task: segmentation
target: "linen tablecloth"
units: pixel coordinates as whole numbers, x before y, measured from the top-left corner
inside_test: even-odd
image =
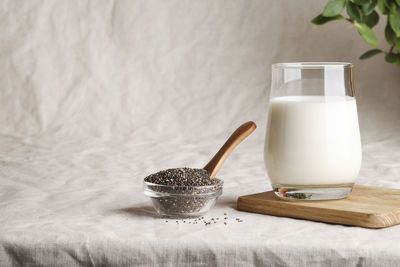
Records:
[[[223,138],[199,140],[198,144],[184,144],[180,141],[148,142],[139,143],[127,140],[71,145],[31,145],[25,142],[7,138],[1,138],[0,176],[0,265],[5,267],[20,263],[42,266],[118,266],[141,265],[170,266],[184,265],[195,266],[204,265],[241,266],[262,265],[303,266],[326,265],[354,266],[358,264],[372,266],[397,266],[400,261],[399,241],[400,237],[400,226],[375,230],[240,212],[236,210],[236,201],[238,196],[271,189],[262,162],[262,146],[252,137],[232,154],[218,176],[225,181],[224,192],[213,209],[204,217],[207,221],[218,217],[219,221],[210,225],[185,223],[181,220],[162,219],[157,217],[148,198],[143,194],[142,183],[143,177],[162,168],[181,166],[201,167],[223,141]],[[364,145],[364,161],[358,184],[399,188],[400,149],[390,149],[395,145],[400,148],[400,140],[389,140]],[[236,222],[238,217],[244,222]]]

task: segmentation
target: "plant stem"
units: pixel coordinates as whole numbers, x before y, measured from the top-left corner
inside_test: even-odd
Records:
[[[388,54],[392,53],[393,49],[394,49],[394,45],[393,44],[390,48],[389,52],[385,52],[383,53]],[[355,24],[355,21],[349,18],[345,18],[345,20],[353,24]]]

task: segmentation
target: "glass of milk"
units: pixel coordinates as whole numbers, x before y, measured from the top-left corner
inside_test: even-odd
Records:
[[[320,200],[339,199],[347,197],[350,193],[360,170],[362,154],[356,102],[353,81],[353,67],[352,63],[328,62],[309,62],[305,63],[280,63],[272,65],[272,81],[270,93],[268,121],[265,142],[264,159],[268,175],[275,193],[285,199]]]

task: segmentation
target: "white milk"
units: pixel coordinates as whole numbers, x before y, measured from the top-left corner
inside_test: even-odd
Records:
[[[361,145],[355,97],[317,96],[289,96],[270,99],[269,114],[265,147],[265,161],[268,174],[273,185],[277,184],[286,185],[318,185],[354,183],[359,171],[361,163]]]

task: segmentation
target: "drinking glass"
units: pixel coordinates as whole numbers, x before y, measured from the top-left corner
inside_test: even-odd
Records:
[[[351,191],[360,169],[362,156],[359,126],[353,80],[353,67],[352,63],[330,62],[305,62],[303,63],[278,63],[272,65],[272,77],[270,94],[268,119],[265,143],[264,158],[266,169],[273,188],[276,195],[285,199],[317,200],[339,199],[347,197]]]

